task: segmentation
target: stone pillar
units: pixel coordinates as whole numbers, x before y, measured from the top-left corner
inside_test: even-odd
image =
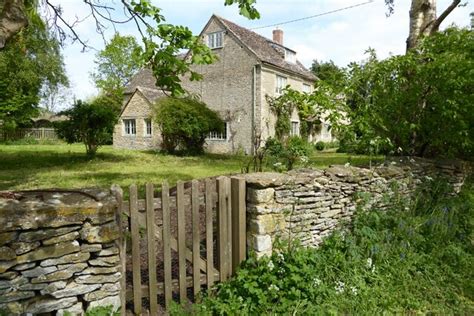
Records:
[[[94,307],[112,305],[116,308],[120,307],[120,288],[121,270],[119,256],[118,239],[120,235],[118,221],[118,205],[112,191],[86,190],[75,191],[35,191],[12,193],[0,193],[0,310],[10,315],[29,313],[33,314],[46,313],[81,315],[87,310]]]
[[[282,184],[285,180],[285,175],[276,173],[259,173],[246,176],[247,190],[246,203],[247,201],[247,244],[249,249],[255,252],[256,256],[259,258],[265,255],[271,255],[273,248],[273,243],[278,235],[284,233],[286,224],[283,207],[275,202],[275,187]]]

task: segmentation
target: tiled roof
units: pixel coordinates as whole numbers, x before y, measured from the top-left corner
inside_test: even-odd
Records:
[[[242,42],[250,51],[254,53],[257,58],[263,63],[269,64],[300,76],[311,81],[315,81],[317,78],[312,72],[307,69],[298,61],[296,63],[292,63],[285,61],[284,54],[284,49],[287,49],[293,52],[294,51],[260,35],[248,29],[242,27],[232,22],[215,15],[213,17],[220,21],[224,27]],[[145,88],[149,90],[157,90],[155,83],[155,79],[150,68],[143,68],[135,75],[134,75],[129,83],[125,88],[125,94],[132,94],[138,87]],[[139,90],[145,94],[144,89]]]
[[[284,54],[284,49],[287,49],[293,52],[294,51],[260,35],[248,29],[242,27],[232,22],[215,15],[213,16],[217,19],[245,45],[256,55],[256,57],[264,63],[267,63],[302,76],[310,80],[317,80],[316,76],[302,65],[300,62],[292,63],[285,61]]]
[[[155,85],[155,81],[156,81],[150,68],[143,68],[136,74],[135,74],[125,88],[125,94],[130,94],[134,93],[137,88],[140,87],[144,87],[150,89],[157,89]]]

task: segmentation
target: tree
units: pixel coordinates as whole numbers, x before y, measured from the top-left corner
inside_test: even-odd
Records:
[[[348,99],[353,100],[350,115],[351,124],[350,131],[341,141],[354,144],[357,148],[367,150],[375,148],[382,152],[404,155],[412,155],[426,157],[454,157],[472,159],[474,152],[474,75],[474,33],[467,29],[450,28],[422,39],[416,50],[411,50],[402,56],[395,56],[385,60],[379,61],[372,51],[369,60],[364,65],[351,64],[350,69],[350,84],[346,92]]]
[[[185,93],[180,84],[180,77],[189,74],[191,80],[199,80],[202,76],[190,68],[191,64],[209,64],[213,62],[214,56],[211,51],[198,37],[193,35],[189,28],[165,23],[165,18],[161,13],[161,9],[151,4],[150,0],[120,0],[121,10],[117,10],[99,0],[85,0],[84,4],[90,11],[91,16],[95,19],[96,29],[105,39],[104,30],[116,24],[133,23],[141,34],[144,49],[141,58],[142,64],[150,65],[156,80],[156,86],[163,88],[175,95]],[[37,0],[7,0],[0,12],[0,49],[4,48],[4,43],[21,30],[27,23],[25,19],[28,10],[38,10]],[[63,11],[61,6],[52,4],[49,0],[39,1],[39,9],[46,12],[58,37],[62,43],[69,37],[83,45],[84,50],[88,48],[87,41],[78,34],[76,29],[78,21],[69,24],[63,17]],[[225,5],[237,4],[241,14],[249,18],[258,18],[259,14],[254,6],[256,0],[225,0]],[[183,50],[189,51],[187,58],[183,59],[177,56]],[[117,12],[124,12],[125,16],[117,15]]]
[[[203,102],[192,98],[163,98],[156,104],[155,111],[155,119],[161,131],[163,140],[163,149],[168,152],[173,153],[178,149],[190,154],[202,154],[205,139],[210,132],[214,131],[219,132],[223,132],[224,123],[215,111],[210,110]]]
[[[38,17],[32,16],[29,26],[16,35],[14,40],[9,43],[6,48],[0,51],[0,119],[8,127],[14,128],[19,125],[28,123],[30,119],[37,114],[39,102],[43,91],[52,90],[68,84],[68,80],[65,74],[64,64],[58,41],[52,36],[44,24]]]
[[[110,93],[122,95],[123,86],[127,85],[132,77],[141,67],[140,56],[142,52],[141,48],[137,43],[134,37],[130,36],[122,36],[117,32],[105,48],[96,54],[95,62],[97,69],[91,75],[97,87],[101,89],[103,93]]]
[[[346,83],[346,75],[344,69],[339,67],[331,60],[328,62],[321,62],[315,59],[311,66],[311,71],[322,81],[326,84],[330,86],[333,90],[337,92],[341,92],[344,88]]]
[[[412,0],[410,11],[410,18],[409,35],[407,39],[407,51],[417,46],[421,37],[425,36],[429,36],[439,31],[439,27],[446,17],[460,4],[461,0],[453,0],[452,2],[439,17],[437,17],[436,6],[436,0]]]
[[[89,103],[78,100],[74,103],[72,108],[59,113],[68,116],[68,120],[57,123],[57,130],[59,137],[70,143],[81,142],[85,145],[87,156],[94,157],[99,147],[109,142],[112,138],[113,130],[118,118],[117,110],[110,106],[110,102],[114,102],[107,96],[100,96]]]

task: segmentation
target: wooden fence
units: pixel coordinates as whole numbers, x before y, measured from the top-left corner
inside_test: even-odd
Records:
[[[119,195],[120,206],[127,219],[122,221],[124,237],[121,243],[122,265],[125,269],[122,284],[122,311],[130,309],[139,316],[144,310],[148,310],[151,316],[163,313],[173,299],[179,298],[180,302],[192,301],[203,288],[210,288],[215,282],[227,280],[246,256],[245,181],[240,178],[220,177],[216,179],[195,180],[185,183],[180,180],[175,188],[170,189],[167,183],[163,183],[159,193],[152,184],[147,184],[145,190],[145,199],[139,199],[136,184],[129,187],[129,201],[123,201]],[[131,252],[126,249],[131,243]]]
[[[0,128],[0,140],[6,141],[9,140],[17,140],[29,137],[39,140],[46,139],[57,139],[58,137],[54,128],[26,128],[16,129],[12,131],[7,131]]]

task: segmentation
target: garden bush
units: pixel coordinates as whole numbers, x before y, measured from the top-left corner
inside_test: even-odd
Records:
[[[203,297],[202,302],[194,307],[193,314],[233,315],[320,314],[458,314],[468,315],[474,313],[474,247],[472,243],[474,223],[474,194],[472,181],[467,185],[459,197],[448,197],[443,189],[446,185],[433,182],[418,193],[413,203],[395,195],[390,201],[391,208],[382,210],[375,208],[370,211],[358,211],[351,228],[338,230],[328,237],[318,249],[311,249],[300,246],[297,241],[277,242],[272,256],[257,260],[253,257],[244,262],[234,277],[228,281],[217,285]]]
[[[67,116],[68,120],[54,123],[59,137],[69,143],[82,142],[86,148],[86,152],[89,157],[94,157],[99,147],[111,143],[113,136],[113,130],[118,118],[117,108],[114,105],[117,99],[106,96],[100,96],[90,102],[86,102],[78,100],[74,103],[72,108],[64,111],[58,114]]]
[[[315,149],[319,151],[321,151],[325,149],[325,143],[322,141],[318,141],[315,145]]]
[[[282,142],[275,138],[270,138],[266,140],[265,148],[267,160],[267,164],[271,166],[274,170],[279,172],[292,169],[299,160],[304,166],[308,161],[308,157],[311,153],[311,147],[306,140],[297,136],[288,137],[284,142]]]
[[[206,136],[213,131],[222,132],[224,127],[224,122],[221,120],[216,112],[208,108],[204,102],[191,98],[164,98],[158,101],[155,107],[155,119],[160,128],[163,139],[162,148],[169,153],[175,153],[179,151],[189,154],[202,154]]]

